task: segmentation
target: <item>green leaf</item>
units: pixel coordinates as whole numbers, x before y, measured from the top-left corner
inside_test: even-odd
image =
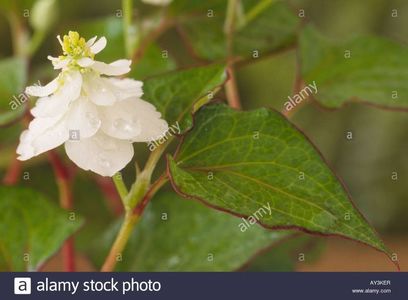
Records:
[[[242,232],[239,225],[243,220],[207,208],[202,204],[184,200],[172,191],[160,191],[154,198],[145,212],[123,254],[122,263],[118,264],[117,270],[126,271],[234,271],[254,256],[261,250],[290,236],[292,232],[271,232],[255,225]],[[120,224],[116,224],[108,232],[103,241],[103,246],[97,245],[98,250],[103,248],[106,255]]]
[[[295,228],[311,233],[342,236],[362,242],[382,251],[388,253],[382,241],[352,204],[342,185],[326,164],[321,156],[304,135],[300,132],[280,114],[266,109],[261,109],[249,112],[237,112],[223,105],[213,105],[202,108],[197,114],[194,128],[186,135],[177,155],[176,161],[169,157],[169,170],[174,187],[185,196],[199,199],[218,209],[242,216],[252,216],[260,207],[270,205],[271,213],[258,218],[259,222],[270,229]]]
[[[408,108],[408,49],[388,40],[378,37],[360,37],[346,42],[336,43],[327,40],[310,26],[305,28],[300,38],[302,69],[302,74],[306,84],[315,81],[318,89],[317,94],[313,96],[323,105],[329,107],[338,107],[349,101],[366,102],[380,106],[399,108]]]
[[[27,97],[23,94],[24,86],[26,82],[26,64],[25,60],[18,58],[7,58],[9,59],[0,60],[0,126],[3,126],[12,122],[23,115],[25,110],[25,105],[23,104],[27,101]]]
[[[200,106],[201,105],[211,100],[211,93],[226,80],[225,66],[216,64],[203,67],[169,73],[148,79],[144,83],[144,94],[143,98],[155,105],[157,109],[161,112],[164,119],[171,125],[178,121],[183,131],[191,127],[192,123],[191,113],[197,108],[195,104],[204,97],[204,102],[199,101]]]
[[[25,112],[25,106],[21,106],[17,108],[17,109],[4,112],[0,112],[0,126],[6,126],[12,123],[16,120],[23,116]]]
[[[243,17],[244,24],[235,31],[234,38],[233,51],[237,55],[247,58],[253,57],[254,51],[258,51],[259,57],[288,46],[294,43],[296,31],[299,25],[299,20],[283,2],[266,1],[271,3],[257,10],[259,1],[248,1],[244,7],[245,13]],[[206,15],[189,19],[181,25],[187,39],[192,45],[194,50],[199,57],[209,60],[215,60],[225,58],[227,50],[226,37],[223,29],[224,27],[225,11],[215,12],[213,18]],[[255,9],[255,13],[251,12]]]
[[[245,271],[258,272],[284,272],[295,271],[298,263],[300,262],[300,254],[307,258],[304,262],[311,263],[316,259],[320,257],[324,244],[322,240],[312,236],[303,234],[298,234],[287,240],[281,242],[253,260],[248,267],[244,269]]]
[[[22,271],[26,270],[31,271],[38,269],[46,260],[58,250],[64,241],[79,228],[82,223],[81,219],[77,216],[75,220],[70,220],[68,212],[56,207],[41,195],[31,189],[10,187],[0,187],[0,270],[6,271]]]

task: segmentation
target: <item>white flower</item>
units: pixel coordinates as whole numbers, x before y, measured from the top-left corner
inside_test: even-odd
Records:
[[[173,1],[171,0],[142,0],[142,2],[153,5],[157,5],[164,6],[168,5],[168,4]]]
[[[64,143],[67,154],[79,167],[85,170],[91,170],[103,176],[112,176],[127,165],[131,160],[134,154],[132,142],[150,142],[167,130],[169,125],[162,119],[160,114],[153,105],[141,99],[143,83],[132,79],[109,78],[100,75],[116,76],[124,74],[130,71],[131,61],[122,59],[109,64],[93,60],[95,55],[106,47],[106,40],[103,36],[97,42],[95,37],[86,42],[77,32],[69,32],[68,36],[64,36],[63,41],[57,36],[65,55],[56,58],[50,57],[55,69],[61,69],[60,75],[45,86],[31,86],[26,88],[26,93],[36,97],[40,97],[31,112],[34,117],[27,130],[22,133],[17,151],[20,160],[26,160],[59,146]]]

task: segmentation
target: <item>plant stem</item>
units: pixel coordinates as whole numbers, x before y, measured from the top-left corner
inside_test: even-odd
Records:
[[[25,29],[23,24],[15,11],[12,10],[8,15],[9,25],[10,23],[11,32],[13,47],[13,51],[16,56],[25,57],[26,57],[27,51],[26,46],[27,38],[27,34],[26,29]]]
[[[245,24],[243,25],[246,25],[252,21],[261,13],[268,7],[272,4],[276,2],[276,0],[261,0],[246,14],[245,19]]]
[[[138,216],[142,215],[143,212],[149,201],[162,186],[167,183],[168,179],[166,172],[153,183],[143,198],[133,210],[133,215],[137,215]]]
[[[241,104],[237,84],[235,74],[233,54],[233,43],[235,27],[236,17],[237,12],[238,0],[228,0],[228,4],[226,17],[224,25],[224,31],[226,36],[227,44],[227,69],[229,78],[225,85],[226,94],[229,105],[233,108],[237,109],[241,109]]]
[[[73,206],[73,199],[71,189],[71,177],[68,170],[61,160],[57,153],[53,151],[50,151],[48,156],[54,171],[56,177],[56,181],[58,186],[60,198],[60,206],[64,209],[68,211],[72,210]],[[73,237],[69,237],[64,243],[62,249],[63,260],[64,266],[64,270],[68,272],[75,272],[75,252],[74,241]]]
[[[235,24],[236,14],[237,10],[238,0],[228,0],[228,3],[226,17],[224,25],[224,31],[227,36],[232,34],[235,29]]]
[[[169,141],[166,143],[158,146],[150,155],[147,161],[143,170],[138,175],[135,183],[133,184],[131,189],[125,199],[125,205],[126,211],[132,210],[143,198],[150,184],[151,180],[152,174],[156,166],[156,165],[167,146]]]
[[[304,85],[304,83],[302,79],[300,68],[300,62],[299,53],[297,49],[296,52],[296,68],[295,75],[292,92],[292,96],[296,94],[299,94],[301,90]],[[305,104],[307,99],[303,99],[305,100],[303,101],[290,110],[288,112],[285,108],[282,112],[282,113],[285,117],[289,119],[290,118],[297,112],[299,108]]]
[[[156,166],[164,151],[171,140],[170,138],[166,143],[158,146],[150,155],[143,170],[138,175],[135,182],[132,186],[131,190],[124,197],[124,204],[126,212],[124,220],[113,245],[101,269],[102,272],[106,272],[113,271],[117,262],[117,258],[123,251],[129,239],[133,229],[140,218],[145,207],[154,195],[166,181],[166,176],[162,175],[157,181],[150,186],[151,177]],[[119,194],[124,194],[123,181],[113,178]]]
[[[227,100],[230,107],[237,109],[241,109],[241,103],[239,95],[238,88],[236,80],[235,71],[233,64],[231,63],[227,68],[227,73],[228,71],[229,78],[225,85],[226,93]]]
[[[145,172],[149,178],[150,179],[156,166],[162,155],[165,150],[169,144],[172,140],[172,138],[169,138],[167,142],[160,145],[152,152],[147,161],[144,168],[143,172]]]
[[[122,174],[119,172],[112,177],[112,179],[113,181],[121,199],[124,205],[126,206],[125,200],[127,195],[128,195],[128,191],[126,186],[124,182],[123,181]]]
[[[16,184],[19,180],[21,173],[21,161],[20,161],[14,156],[12,161],[8,167],[5,175],[3,179],[3,184],[8,185],[12,185]]]
[[[136,207],[134,207],[133,211],[127,211],[123,222],[114,243],[111,248],[109,253],[101,269],[102,272],[109,272],[113,271],[119,258],[121,255],[130,237],[134,227],[138,222],[145,208],[150,200],[155,194],[167,181],[167,177],[164,173],[163,175],[153,183],[148,191],[144,194],[143,198]]]
[[[106,203],[107,205],[115,216],[122,216],[124,211],[124,204],[114,183],[110,178],[98,176],[94,176],[95,181],[101,190],[105,197]]]
[[[46,35],[46,32],[42,30],[36,30],[33,35],[30,41],[28,48],[28,54],[29,56],[33,56],[34,54],[38,49],[42,43]]]
[[[122,0],[123,18],[123,28],[124,34],[125,48],[127,57],[130,57],[132,53],[132,31],[131,29],[132,23],[133,4],[132,0]]]
[[[102,272],[109,272],[113,271],[116,265],[118,256],[120,255],[124,249],[126,244],[129,239],[134,227],[140,217],[129,212],[127,212],[123,223],[112,247],[101,269]]]

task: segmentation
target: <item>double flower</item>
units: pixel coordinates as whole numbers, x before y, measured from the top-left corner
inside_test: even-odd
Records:
[[[143,82],[130,79],[122,79],[108,76],[119,76],[129,72],[131,61],[122,59],[109,64],[94,60],[94,56],[105,48],[107,42],[104,36],[98,40],[94,37],[87,41],[76,32],[71,32],[62,39],[57,36],[63,50],[63,55],[57,58],[48,56],[55,69],[61,70],[60,74],[52,81],[44,86],[31,86],[26,88],[26,93],[39,98],[31,112],[34,117],[29,126],[21,135],[17,152],[20,160],[26,160],[64,144],[67,155],[76,165],[85,170],[90,170],[103,176],[112,176],[127,165],[134,155],[133,142],[150,142],[160,136],[168,129],[168,125],[153,105],[141,99]]]

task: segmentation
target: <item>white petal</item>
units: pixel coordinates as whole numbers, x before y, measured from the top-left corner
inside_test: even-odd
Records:
[[[46,85],[45,86],[35,85],[27,87],[25,91],[27,94],[38,97],[44,97],[49,95],[53,93],[57,90],[59,83],[58,84],[59,78],[59,76],[53,80]]]
[[[117,98],[117,100],[121,100],[126,99],[132,97],[140,98],[143,94],[143,92],[142,85],[143,87],[143,82],[131,79],[125,78],[126,79],[109,78],[104,79],[110,83],[110,84],[114,86],[113,92],[114,92]]]
[[[94,60],[88,57],[85,57],[78,59],[77,62],[78,65],[85,68],[88,67],[89,67],[94,64]]]
[[[130,68],[131,60],[122,59],[111,63],[112,64],[108,64],[101,62],[97,61],[90,67],[101,74],[104,74],[110,76],[116,76],[125,74],[129,72]]]
[[[49,55],[48,54],[47,59],[51,61],[51,62],[59,60],[59,58],[58,57],[54,57]]]
[[[91,47],[95,42],[97,38],[97,36],[95,36],[93,37],[86,42],[86,46],[89,47]]]
[[[48,129],[52,127],[59,121],[62,119],[62,116],[58,116],[54,117],[44,117],[34,118],[30,123],[28,128],[33,136],[37,136],[41,134],[47,130]]]
[[[41,98],[37,101],[36,105],[31,111],[32,115],[36,117],[54,117],[62,114],[66,112],[70,103],[75,100],[79,97],[81,91],[82,79],[82,75],[77,71],[72,72],[64,74],[63,80],[64,82],[62,86],[52,96]]]
[[[110,105],[114,104],[116,100],[116,95],[111,91],[111,86],[104,81],[105,79],[101,78],[97,75],[93,74],[88,74],[84,76],[83,90],[91,101],[98,105],[107,106],[105,105]]]
[[[61,46],[63,46],[63,42],[60,36],[61,35],[57,35],[57,39]]]
[[[131,98],[118,102],[111,106],[99,108],[103,122],[101,127],[104,132],[109,135],[121,139],[130,139],[134,141],[143,142],[151,141],[157,139],[157,137],[165,133],[168,128],[167,122],[161,118],[161,114],[157,111],[153,105],[143,100],[136,98]]]
[[[67,57],[59,58],[54,57],[50,56],[46,57],[51,61],[54,67],[54,69],[61,69],[67,66],[71,61],[71,59]]]
[[[65,142],[69,138],[69,133],[66,127],[63,118],[54,125],[44,130],[40,130],[41,126],[39,124],[47,121],[41,120],[37,120],[38,123],[34,125],[30,124],[29,129],[23,132],[20,138],[20,143],[17,149],[17,153],[21,156],[18,157],[19,160],[26,160],[32,157],[57,147]]]
[[[100,120],[96,106],[88,99],[84,97],[80,97],[80,98],[72,103],[66,116],[66,126],[70,132],[70,130],[79,130],[79,139],[87,138],[93,136],[98,130],[101,124],[101,120]]]
[[[45,152],[55,148],[59,146],[65,142],[69,137],[69,132],[63,119],[62,119],[54,126],[48,129],[44,132],[38,136],[33,139],[32,144],[34,151],[34,155],[38,155]]]
[[[90,73],[91,74],[85,74],[83,78],[84,78],[83,89],[86,94],[95,104],[104,106],[108,106],[112,105],[117,101],[127,99],[131,97],[135,97],[140,98],[143,94],[142,86],[143,82],[130,79],[104,78],[94,74]]]
[[[21,133],[20,138],[20,142],[17,148],[16,152],[19,156],[18,157],[19,160],[27,160],[33,157],[34,155],[34,149],[31,144],[32,136],[31,138],[29,130],[25,130]]]
[[[97,134],[89,138],[78,141],[67,141],[65,144],[66,153],[71,160],[81,168],[85,170],[90,170],[103,176],[112,176],[117,172],[124,168],[131,160],[134,154],[134,150],[131,142],[112,138],[99,131]]]
[[[94,54],[96,54],[103,50],[106,47],[107,41],[105,37],[101,37],[100,39],[91,46],[90,47],[91,52]]]

